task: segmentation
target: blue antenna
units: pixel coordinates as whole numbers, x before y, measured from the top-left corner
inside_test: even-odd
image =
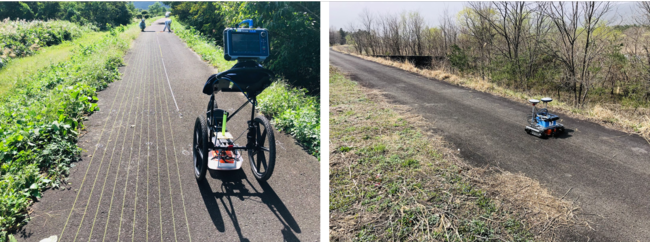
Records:
[[[253,20],[251,19],[247,19],[243,21],[238,25],[240,25],[246,23],[247,23],[249,28],[252,28],[253,26]]]

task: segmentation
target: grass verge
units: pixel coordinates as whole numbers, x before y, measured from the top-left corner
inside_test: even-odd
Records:
[[[41,47],[57,45],[63,42],[75,39],[88,32],[96,31],[97,27],[90,25],[80,26],[79,24],[61,20],[52,20],[48,21],[34,20],[30,21],[22,20],[11,21],[7,18],[0,22],[0,69],[14,58],[18,58],[32,55],[38,51]]]
[[[259,110],[266,115],[273,118],[272,122],[277,129],[290,134],[311,154],[319,158],[320,156],[320,104],[317,97],[307,95],[306,89],[300,89],[292,87],[284,81],[280,79],[275,81],[270,87],[265,90],[258,96]],[[233,61],[227,61],[223,58],[224,54],[221,46],[217,46],[214,41],[210,41],[207,37],[203,36],[197,31],[192,28],[188,29],[175,18],[172,22],[172,31],[181,39],[205,61],[223,71],[231,68],[236,63]]]
[[[577,223],[574,213],[578,208],[570,202],[557,198],[537,182],[520,174],[514,174],[492,168],[477,168],[467,165],[439,135],[422,131],[431,130],[419,115],[410,114],[408,107],[389,104],[379,92],[361,87],[334,68],[330,69],[330,241],[403,241],[407,240],[466,241],[489,241],[493,240],[514,241],[551,240],[557,230]]]
[[[643,137],[650,143],[650,108],[627,108],[617,104],[607,104],[599,103],[588,106],[584,108],[575,108],[569,103],[554,100],[554,102],[548,103],[550,107],[561,112],[562,114],[573,118],[595,122],[610,128],[633,134],[637,134]],[[537,93],[525,93],[509,89],[498,85],[481,78],[473,77],[462,77],[439,70],[417,69],[412,63],[391,61],[383,58],[378,58],[355,54],[349,46],[334,46],[332,49],[339,52],[349,54],[363,59],[372,61],[422,75],[428,78],[433,78],[461,86],[507,98],[514,101],[527,104],[529,99],[534,98],[538,100],[545,96]]]
[[[15,86],[3,94],[0,106],[0,241],[14,238],[9,234],[24,225],[28,220],[28,206],[41,197],[41,192],[48,188],[61,187],[71,165],[78,157],[80,150],[77,146],[78,131],[83,128],[85,116],[97,110],[97,102],[96,92],[105,88],[120,77],[118,67],[123,64],[122,56],[128,50],[133,39],[138,36],[139,29],[133,24],[126,28],[122,27],[115,28],[91,43],[76,45],[71,51],[69,59],[38,70],[34,74],[17,79]]]
[[[14,87],[19,80],[22,81],[29,80],[29,77],[33,75],[42,69],[69,60],[72,53],[72,49],[79,45],[89,45],[103,38],[108,33],[102,32],[90,32],[72,41],[65,41],[61,44],[42,48],[42,49],[35,54],[27,57],[15,59],[0,70],[0,96]]]

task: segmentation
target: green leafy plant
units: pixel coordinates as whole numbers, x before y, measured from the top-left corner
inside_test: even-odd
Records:
[[[66,21],[55,20],[53,21],[26,21],[22,20],[14,21],[10,21],[6,19],[0,22],[0,68],[6,65],[11,59],[23,57],[32,55],[38,51],[41,47],[57,45],[63,42],[75,39],[81,36],[85,33],[98,30],[96,26],[90,25],[81,26],[77,24]]]
[[[36,199],[40,198],[43,189],[61,187],[72,162],[76,161],[81,152],[77,145],[78,131],[83,128],[84,117],[98,110],[96,92],[105,88],[120,77],[118,67],[122,65],[122,56],[129,47],[131,35],[123,33],[124,27],[117,27],[97,41],[86,45],[77,45],[72,51],[70,59],[40,70],[34,75],[17,80],[17,84],[0,98],[0,241],[13,238],[7,234],[16,230],[28,221],[27,207]],[[137,29],[134,24],[128,28]]]

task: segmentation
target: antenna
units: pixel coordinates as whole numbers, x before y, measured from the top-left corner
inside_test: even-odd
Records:
[[[252,28],[253,26],[253,20],[251,19],[247,19],[238,24],[239,25],[246,23],[248,24],[248,28]]]

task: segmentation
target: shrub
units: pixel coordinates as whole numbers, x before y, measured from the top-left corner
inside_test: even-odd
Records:
[[[462,50],[459,46],[454,44],[450,47],[452,48],[451,52],[448,56],[448,58],[452,66],[458,68],[460,72],[464,72],[468,67],[469,63],[469,59],[464,50]]]
[[[291,88],[285,81],[276,81],[258,97],[260,111],[267,115],[273,117],[273,121],[277,129],[284,131],[292,135],[307,149],[309,153],[315,156],[319,157],[320,141],[320,105],[318,99],[312,96],[308,96],[306,89]]]
[[[97,28],[91,25],[81,26],[77,24],[66,21],[41,21],[37,20],[33,21],[26,21],[22,20],[12,21],[6,19],[0,23],[0,68],[8,63],[12,59],[32,55],[42,47],[48,46],[57,45],[64,41],[72,40],[83,35],[84,33],[97,30]]]

